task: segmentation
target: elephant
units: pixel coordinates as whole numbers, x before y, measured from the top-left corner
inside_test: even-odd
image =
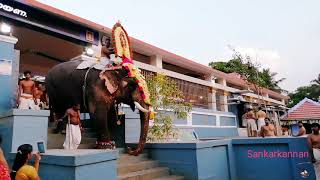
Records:
[[[145,145],[149,124],[150,113],[149,108],[150,105],[146,104],[140,94],[137,82],[132,78],[128,77],[128,74],[125,68],[121,67],[117,69],[103,71],[92,68],[86,69],[77,69],[77,66],[85,60],[71,60],[57,65],[50,69],[46,77],[46,87],[48,94],[51,112],[52,110],[58,118],[64,115],[67,109],[74,105],[81,104],[81,112],[89,112],[90,116],[95,122],[98,128],[97,133],[97,144],[111,141],[110,133],[112,129],[110,129],[112,123],[114,123],[117,115],[115,108],[117,104],[121,103],[129,105],[133,111],[137,108],[139,110],[141,126],[139,142],[135,149],[128,147],[128,153],[132,155],[137,155],[141,153]],[[107,148],[102,146],[101,146],[97,148]]]

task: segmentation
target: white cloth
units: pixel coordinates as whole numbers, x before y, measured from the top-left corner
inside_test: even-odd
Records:
[[[81,133],[80,126],[78,125],[67,124],[66,129],[66,137],[65,141],[63,145],[64,149],[68,149],[73,150],[77,149],[81,142]]]
[[[18,109],[30,109],[34,110],[37,109],[33,98],[33,95],[22,93],[20,99],[20,103]]]
[[[258,131],[260,132],[261,131],[261,127],[265,125],[265,118],[259,118],[257,121]]]
[[[253,133],[257,131],[257,127],[256,123],[254,119],[246,119],[247,121],[247,129],[248,137],[251,137],[255,135],[255,133]]]
[[[35,105],[34,104],[35,110],[40,110],[40,103],[41,103],[40,99],[36,99],[37,103],[37,105]]]
[[[112,62],[109,58],[105,57],[102,57],[99,61],[91,60],[86,60],[79,64],[76,69],[84,69],[92,67],[98,70],[104,70],[105,66],[112,63]]]
[[[320,180],[320,150],[318,149],[313,149],[314,159],[315,157],[316,163],[315,161],[314,166],[316,177],[317,180]]]

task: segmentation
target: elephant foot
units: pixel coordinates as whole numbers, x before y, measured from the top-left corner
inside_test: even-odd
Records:
[[[114,141],[97,141],[96,144],[96,149],[116,149],[116,145]]]

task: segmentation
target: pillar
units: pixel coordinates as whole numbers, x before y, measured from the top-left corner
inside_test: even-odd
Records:
[[[209,109],[214,110],[212,111],[216,111],[217,109],[217,105],[216,100],[217,102],[216,95],[216,90],[212,88],[210,88],[210,91],[208,95],[208,101]]]
[[[162,69],[162,57],[158,55],[153,55],[155,56],[151,56],[150,63],[150,64],[154,66]]]
[[[12,36],[0,35],[0,86],[1,84],[0,93],[0,113],[3,113],[8,111],[15,107],[16,103],[14,94],[15,94],[13,86],[14,87],[18,83],[13,72],[15,71],[13,67],[15,62],[15,56],[14,45],[17,43],[18,39]]]
[[[227,101],[229,93],[230,92],[224,91],[223,100],[223,110],[224,112],[228,112],[228,103],[227,105],[228,102]]]
[[[220,78],[218,78],[218,84],[220,84],[224,86],[228,86],[227,85],[226,79]]]

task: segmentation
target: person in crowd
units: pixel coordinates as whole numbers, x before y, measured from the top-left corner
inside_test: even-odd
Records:
[[[249,108],[245,116],[245,118],[247,122],[247,127],[248,137],[257,137],[257,126],[255,120],[255,115],[252,109],[250,108]]]
[[[35,97],[37,101],[38,104],[37,109],[47,109],[48,107],[48,99],[47,94],[46,94],[44,85],[42,83],[38,83],[35,89]]]
[[[64,149],[77,149],[81,142],[81,129],[80,110],[80,104],[76,104],[78,105],[75,105],[71,108],[68,109],[64,117],[62,118],[68,117],[68,123],[66,127],[66,137],[65,141],[63,145]]]
[[[31,78],[31,72],[29,71],[25,71],[24,73],[25,79],[19,82],[19,92],[18,97],[19,105],[19,109],[34,109],[38,108],[35,106],[38,104],[35,96],[35,83]]]
[[[282,135],[285,136],[289,136],[289,127],[287,126],[283,126],[282,129]]]
[[[311,125],[312,133],[313,134],[308,135],[307,139],[309,147],[309,153],[310,151],[312,161],[314,164],[315,171],[316,175],[316,179],[320,179],[320,139],[319,130],[320,126],[318,123],[314,123]]]
[[[299,132],[297,136],[302,136],[306,135],[306,130],[304,126],[303,125],[302,121],[299,121],[298,124],[299,128]]]
[[[258,111],[256,114],[257,122],[258,134],[261,130],[261,127],[265,125],[265,119],[267,115],[266,114],[262,109],[264,108],[260,107],[259,106]]]
[[[1,180],[10,180],[9,167],[6,160],[4,156],[4,154],[0,146],[0,179]],[[2,137],[0,134],[0,145],[2,144]]]
[[[35,90],[34,95],[35,93],[35,97],[37,104],[36,106],[35,104],[35,109],[38,110],[42,109],[41,104],[41,98],[43,95],[42,84],[40,83],[36,83]]]
[[[260,135],[262,137],[269,137],[276,136],[277,132],[276,134],[276,129],[274,125],[271,123],[269,118],[267,118],[269,117],[265,118],[265,126],[264,124],[261,128]]]
[[[32,159],[33,155],[32,153],[33,149],[32,145],[28,144],[24,144],[18,147],[16,156],[12,167],[11,178],[13,180],[40,180],[40,178],[38,174],[39,169],[39,165],[41,158],[40,154],[38,153],[34,154],[35,158],[35,161],[34,166],[28,165],[29,161]]]

